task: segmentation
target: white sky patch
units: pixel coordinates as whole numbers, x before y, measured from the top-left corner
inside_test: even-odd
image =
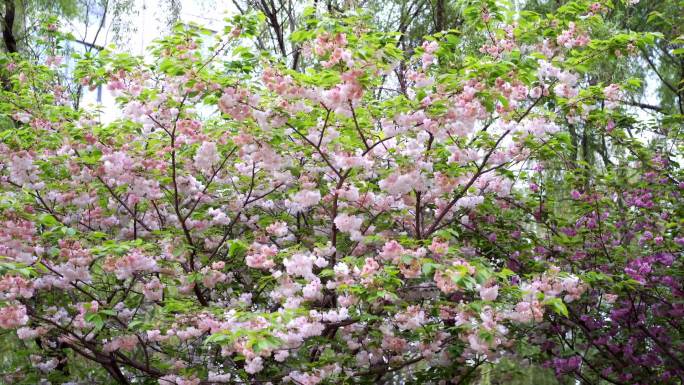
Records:
[[[153,41],[169,33],[169,27],[167,23],[169,12],[168,2],[164,0],[137,0],[132,9],[124,16],[130,24],[131,33],[126,35],[123,41],[128,43],[116,47],[115,50],[149,58],[149,53],[147,49]],[[231,1],[209,0],[181,0],[181,10],[179,16],[179,21],[185,23],[196,23],[213,31],[221,31],[226,25],[225,19],[237,14],[238,10]],[[75,36],[82,43],[75,43],[75,49],[82,51],[84,47],[83,42],[100,47],[106,47],[112,44],[114,39],[112,10],[109,10],[103,28],[98,28],[103,13],[102,9],[92,9],[89,19],[89,24],[66,22],[64,28]],[[115,96],[104,87],[94,90],[84,89],[81,105],[89,109],[99,108],[103,113],[100,118],[102,122],[107,123],[117,119],[121,115],[115,101]]]

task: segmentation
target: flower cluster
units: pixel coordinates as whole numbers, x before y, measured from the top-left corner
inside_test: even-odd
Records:
[[[53,102],[60,63],[53,56],[46,65],[10,58],[13,68],[1,70],[8,83],[0,92],[0,109],[14,126],[0,131],[6,142],[0,146],[0,328],[26,342],[26,372],[53,372],[127,384],[142,381],[161,384],[278,383],[315,384],[389,381],[394,372],[429,383],[464,383],[480,364],[515,355],[554,368],[557,375],[600,378],[613,383],[643,383],[653,378],[666,385],[684,378],[682,326],[684,291],[681,281],[681,170],[665,147],[654,151],[624,133],[621,126],[633,120],[621,102],[628,89],[617,82],[606,87],[587,84],[582,60],[598,56],[589,36],[602,10],[579,1],[577,14],[560,23],[552,18],[517,19],[485,7],[468,25],[484,44],[476,55],[455,59],[453,43],[443,33],[428,38],[412,56],[400,51],[394,37],[369,29],[362,18],[310,17],[301,47],[307,68],[299,73],[249,51],[258,18],[240,17],[221,35],[205,37],[194,27],[182,27],[154,44],[155,61],[103,52],[98,60],[79,63],[75,72],[84,86],[108,85],[120,105],[120,118],[104,124],[97,110]],[[597,129],[618,152],[604,156],[605,177],[590,176],[591,165],[576,162],[566,128]],[[85,360],[94,370],[64,369]],[[387,81],[401,85],[400,92],[387,94]],[[39,74],[30,88],[24,74]]]

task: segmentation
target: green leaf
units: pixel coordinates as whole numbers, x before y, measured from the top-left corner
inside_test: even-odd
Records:
[[[45,213],[40,215],[39,214],[38,221],[39,223],[45,226],[50,227],[55,227],[60,225],[59,221],[53,216],[50,214]]]
[[[550,306],[553,310],[556,313],[565,317],[568,317],[569,313],[567,308],[565,304],[561,299],[557,297],[552,297],[554,298],[549,298],[544,301],[544,304]]]
[[[248,247],[246,244],[239,240],[233,240],[230,244],[229,256],[232,258],[241,257],[245,254],[248,249]]]

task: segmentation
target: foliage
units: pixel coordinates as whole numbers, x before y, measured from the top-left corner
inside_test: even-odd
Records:
[[[642,119],[622,102],[637,89],[633,80],[611,85],[586,81],[603,60],[627,60],[615,50],[637,53],[652,46],[660,35],[631,31],[605,36],[605,15],[612,5],[572,0],[548,15],[520,11],[499,1],[463,2],[464,34],[440,33],[428,37],[412,54],[402,51],[394,33],[379,32],[366,14],[321,15],[314,7],[304,11],[303,28],[290,36],[305,58],[299,72],[270,53],[254,49],[265,17],[254,13],[236,16],[219,35],[195,25],[180,25],[151,48],[151,61],[111,50],[81,55],[73,74],[84,87],[105,86],[116,95],[121,115],[107,123],[97,109],[75,108],[64,77],[59,48],[63,36],[53,28],[44,29],[46,57],[35,61],[12,54],[0,59],[5,86],[0,92],[0,208],[0,327],[18,352],[2,363],[5,380],[16,384],[94,382],[181,384],[219,383],[374,384],[400,379],[401,383],[472,383],[488,364],[513,359],[546,365],[560,377],[575,377],[587,383],[680,383],[684,376],[682,336],[682,173],[679,165],[682,116],[674,114],[654,123]],[[605,170],[572,156],[576,147],[566,130],[579,125],[593,129],[611,148]],[[560,168],[552,179],[545,169]]]

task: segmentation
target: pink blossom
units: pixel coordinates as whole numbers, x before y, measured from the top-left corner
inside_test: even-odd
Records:
[[[134,335],[126,335],[113,338],[112,340],[104,344],[103,351],[108,353],[113,352],[117,350],[128,351],[132,351],[138,343],[138,338]]]
[[[263,364],[263,360],[262,358],[257,356],[246,360],[246,363],[244,368],[247,373],[254,374],[260,372],[264,368]]]
[[[123,280],[132,277],[135,273],[144,272],[154,272],[158,270],[156,262],[153,258],[144,255],[141,251],[136,249],[123,257],[115,259],[111,259],[106,263],[105,268],[107,270],[115,273],[117,279]]]
[[[319,190],[300,190],[291,198],[295,204],[295,211],[301,212],[312,206],[316,205],[321,200],[321,196]]]
[[[386,335],[383,339],[381,345],[383,349],[389,350],[396,353],[401,353],[407,348],[407,343],[406,339],[399,337],[390,335]]]
[[[46,59],[46,65],[53,67],[60,66],[63,60],[63,57],[61,56],[55,55],[57,56],[48,56]]]
[[[476,334],[471,332],[467,337],[468,342],[471,349],[478,353],[484,354],[489,351],[489,346],[486,341],[485,341]]]
[[[274,267],[275,265],[271,258],[277,254],[278,250],[277,246],[270,246],[256,243],[251,245],[251,252],[245,258],[245,262],[249,267],[259,269],[268,269]]]
[[[271,234],[278,237],[284,237],[288,232],[287,223],[280,221],[270,224],[266,229],[266,231]]]
[[[360,155],[353,156],[346,154],[335,154],[333,158],[334,164],[337,168],[342,169],[349,169],[355,167],[363,167],[368,169],[372,167],[373,163],[365,157]]]
[[[494,285],[492,286],[487,287],[485,286],[481,286],[479,290],[479,294],[482,300],[485,301],[495,301],[498,296],[498,289],[499,289],[498,285]]]
[[[66,287],[71,283],[79,281],[89,283],[93,280],[89,270],[88,266],[77,266],[71,261],[66,263],[58,265],[54,267],[54,271],[61,275],[61,279],[59,282],[58,286],[62,287]]]
[[[150,301],[161,301],[163,297],[163,292],[164,286],[158,278],[156,276],[143,286],[143,293],[146,299]]]
[[[603,298],[606,303],[611,304],[615,303],[618,297],[618,295],[614,294],[604,294]]]
[[[346,263],[342,262],[338,262],[333,268],[334,272],[336,276],[341,278],[345,277],[350,274],[351,271]]]
[[[365,261],[364,265],[362,269],[361,274],[365,276],[371,275],[378,271],[380,267],[380,266],[376,260],[372,258],[366,258]]]
[[[287,273],[293,275],[311,279],[315,278],[312,271],[314,262],[316,258],[312,255],[301,253],[296,253],[290,257],[283,260],[283,264],[286,268]]]
[[[414,330],[420,327],[427,322],[427,319],[424,311],[419,307],[421,306],[413,305],[407,308],[404,312],[397,313],[394,318],[397,325],[401,330]]]
[[[606,108],[612,109],[618,107],[620,99],[622,95],[621,89],[618,84],[611,84],[603,89],[603,90],[606,101]]]
[[[118,185],[132,182],[132,169],[136,166],[134,161],[125,151],[118,151],[109,154],[103,155],[101,159],[103,163],[104,174],[108,183],[110,183]]]
[[[459,290],[458,285],[454,282],[453,277],[453,273],[448,271],[437,271],[434,275],[434,280],[436,285],[443,293],[448,294]]]
[[[8,305],[10,306],[0,307],[0,328],[5,329],[13,329],[25,325],[29,319],[27,313],[26,307],[23,305]]]
[[[193,377],[187,378],[176,375],[170,374],[172,375],[167,375],[160,377],[158,381],[159,385],[199,385],[201,380]]]
[[[302,295],[305,300],[315,300],[323,298],[322,291],[323,287],[319,279],[314,279],[302,289]]]
[[[447,241],[442,240],[438,238],[433,238],[431,243],[429,247],[428,248],[431,252],[438,256],[441,256],[447,253],[449,249],[449,242]]]
[[[349,214],[342,213],[337,216],[334,221],[335,225],[340,231],[350,233],[358,232],[362,224],[363,220],[361,217],[347,215]]]
[[[28,188],[41,188],[43,183],[39,181],[38,169],[35,165],[33,156],[27,152],[22,151],[11,155],[9,159],[10,180],[17,184],[22,185]]]
[[[213,208],[209,208],[207,211],[207,215],[211,216],[211,221],[213,224],[220,225],[226,225],[230,224],[231,220],[226,213],[222,210]]]
[[[212,142],[206,142],[206,141],[202,143],[194,157],[194,164],[196,168],[206,173],[210,172],[212,171],[212,167],[220,161],[220,156],[217,149],[216,143]]]
[[[274,355],[274,357],[275,361],[279,362],[283,362],[290,356],[289,351],[285,350],[278,350]]]
[[[35,329],[27,327],[21,327],[17,329],[17,335],[19,339],[25,340],[34,339],[48,331],[43,327],[35,328]]]
[[[202,272],[203,272],[202,283],[205,287],[210,288],[215,288],[218,283],[225,282],[228,277],[222,272],[210,269],[203,269]]]
[[[51,371],[58,366],[59,362],[59,360],[55,358],[53,358],[46,361],[34,364],[34,368],[35,367],[42,372],[49,372]]]
[[[397,241],[393,240],[384,244],[384,245],[379,256],[382,260],[389,261],[395,261],[401,256],[405,253],[405,250]]]
[[[422,191],[425,189],[424,181],[419,171],[415,170],[407,174],[403,174],[396,172],[391,174],[386,178],[379,182],[379,187],[391,195],[403,195],[413,190]]]
[[[291,371],[288,376],[297,384],[300,385],[317,385],[322,381],[321,377],[313,374],[308,373],[304,373],[297,371]]]
[[[247,90],[232,88],[227,88],[218,103],[219,108],[222,112],[232,116],[235,120],[244,120],[250,115],[249,100]]]
[[[460,208],[473,208],[483,203],[484,201],[484,197],[482,196],[465,196],[461,198],[456,202],[455,207]]]
[[[523,323],[528,323],[532,321],[541,322],[543,315],[543,310],[540,303],[537,301],[532,302],[520,302],[515,306],[514,311],[509,313],[508,318]]]
[[[221,374],[209,371],[207,379],[210,382],[225,383],[229,383],[232,377],[231,374]]]
[[[19,297],[24,298],[31,298],[34,293],[33,283],[19,276],[3,276],[0,280],[0,299],[13,300]]]

